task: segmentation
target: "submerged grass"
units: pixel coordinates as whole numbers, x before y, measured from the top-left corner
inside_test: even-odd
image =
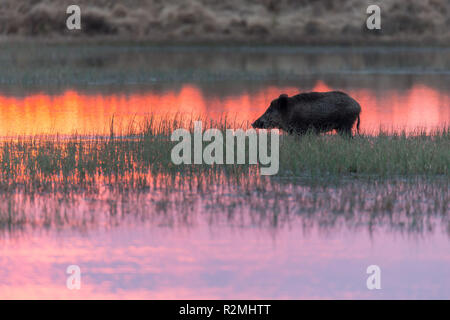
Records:
[[[223,131],[227,128],[247,128],[247,123],[236,124],[226,118],[216,121],[200,118],[187,119],[180,116],[161,118],[151,116],[141,123],[133,122],[123,128],[114,128],[114,118],[110,124],[110,134],[106,136],[84,136],[74,135],[67,137],[56,135],[48,136],[18,137],[0,142],[0,187],[2,191],[20,190],[31,192],[61,191],[85,188],[94,188],[100,184],[129,189],[144,189],[162,186],[195,188],[199,189],[225,182],[238,185],[247,184],[251,190],[256,189],[262,178],[258,174],[258,165],[219,165],[174,165],[171,160],[171,150],[178,142],[171,141],[170,136],[176,128],[186,128],[193,132],[194,120],[203,120],[203,129],[216,128]],[[333,135],[321,135],[308,134],[303,137],[280,135],[280,171],[274,178],[300,179],[311,178],[315,181],[355,176],[359,177],[370,176],[383,178],[421,176],[441,176],[448,179],[450,163],[450,128],[446,127],[429,132],[419,130],[413,133],[380,131],[374,134],[361,134],[351,139]],[[246,146],[248,158],[248,142]]]

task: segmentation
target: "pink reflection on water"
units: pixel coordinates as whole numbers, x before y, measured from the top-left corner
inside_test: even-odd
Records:
[[[374,237],[363,231],[332,234],[325,237],[315,229],[307,235],[303,234],[300,228],[284,229],[275,236],[268,230],[251,228],[242,230],[231,229],[223,226],[212,228],[200,222],[195,228],[175,230],[145,226],[136,227],[132,230],[122,227],[107,231],[94,231],[87,238],[71,232],[32,232],[25,238],[2,240],[0,262],[0,299],[22,298],[69,299],[92,299],[96,298],[115,299],[163,299],[300,298],[447,298],[450,294],[450,243],[444,234],[439,233],[419,242],[390,234]],[[365,287],[366,267],[372,264],[380,265],[383,273],[382,290],[370,291]],[[82,272],[81,290],[68,290],[65,284],[66,279],[65,268],[71,264],[79,264]]]

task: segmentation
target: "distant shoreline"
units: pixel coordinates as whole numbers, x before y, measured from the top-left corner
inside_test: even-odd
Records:
[[[353,0],[331,1],[298,0],[294,1],[272,0],[257,1],[247,0],[166,0],[118,1],[98,0],[94,2],[90,0],[78,0],[77,5],[80,11],[80,30],[69,30],[66,24],[69,15],[66,11],[69,5],[74,4],[69,0],[2,0],[0,7],[0,42],[31,41],[56,43],[61,42],[99,42],[118,43],[131,42],[160,44],[227,45],[331,45],[354,46],[361,45],[450,46],[449,16],[450,4],[447,0],[424,1],[420,0]],[[369,30],[366,24],[370,15],[366,12],[369,5],[377,5],[380,9],[380,29]]]
[[[0,36],[0,45],[9,44],[36,44],[59,45],[80,45],[84,44],[129,46],[194,47],[230,47],[250,47],[254,48],[277,47],[341,47],[356,48],[360,47],[375,48],[379,47],[396,48],[441,48],[450,48],[450,41],[441,41],[429,40],[425,41],[409,40],[380,40],[375,41],[367,40],[326,40],[326,39],[310,41],[281,41],[233,40],[187,40],[167,41],[155,39],[148,39],[144,38],[134,39],[123,37],[90,36],[76,37],[65,36],[47,37]]]

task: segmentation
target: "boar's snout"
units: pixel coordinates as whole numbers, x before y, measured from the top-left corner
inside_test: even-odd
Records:
[[[260,118],[258,119],[252,123],[252,127],[256,129],[260,129],[264,128],[264,123]]]

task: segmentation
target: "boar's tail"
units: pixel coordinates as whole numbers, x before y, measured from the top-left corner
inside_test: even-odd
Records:
[[[360,127],[360,116],[358,113],[357,124],[357,131],[359,135]]]

